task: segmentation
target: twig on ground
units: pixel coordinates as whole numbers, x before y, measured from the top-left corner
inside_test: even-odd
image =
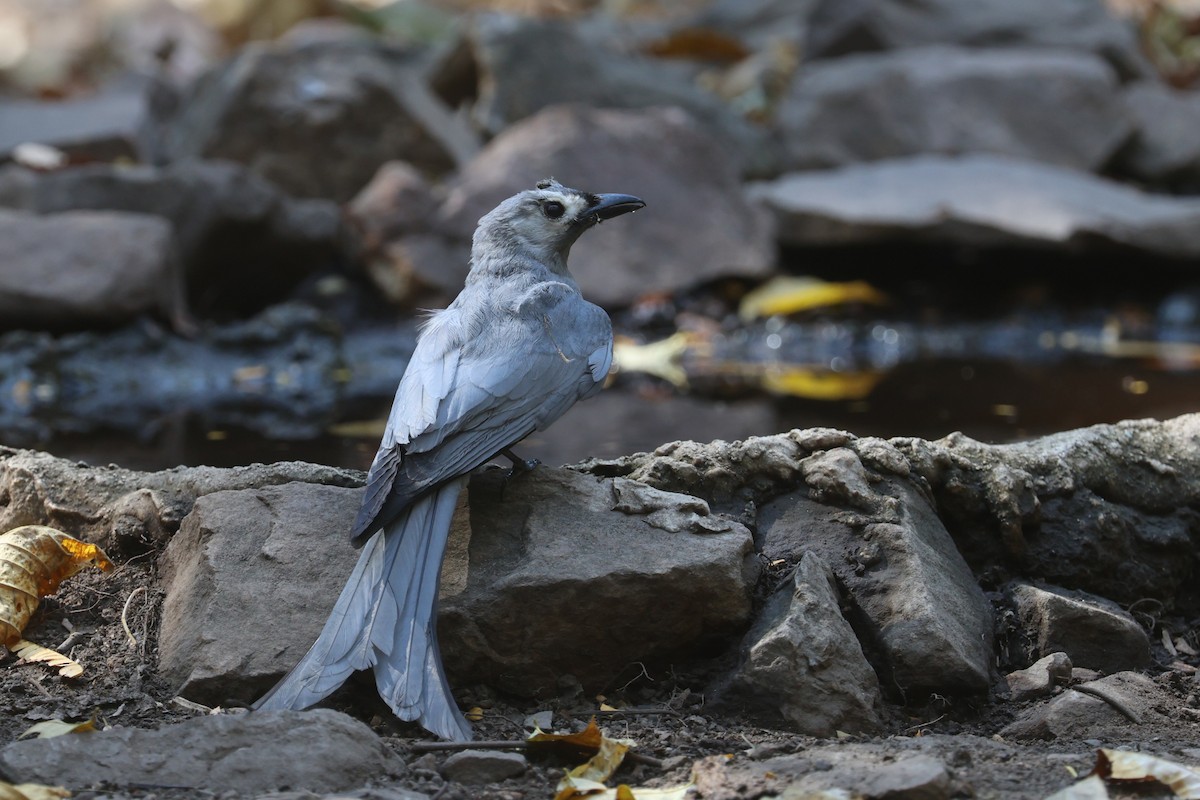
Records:
[[[125,602],[121,615],[121,624],[124,631],[129,639],[131,646],[136,649],[138,645],[138,641],[132,632],[128,624],[127,617],[130,606],[134,598],[147,590],[144,586],[139,586],[130,593]]]
[[[453,742],[414,742],[409,746],[412,751],[418,753],[441,751],[457,751],[479,749],[510,749],[523,750],[528,748],[529,742],[517,740],[487,740],[483,741]],[[661,769],[664,765],[661,759],[639,753],[633,750],[628,750],[625,755],[626,760],[634,763],[638,763]]]
[[[1120,700],[1106,691],[1089,685],[1081,685],[1077,686],[1068,687],[1072,690],[1095,697],[1107,703],[1112,707],[1123,715],[1133,723],[1138,724],[1142,721],[1139,716]]]
[[[945,718],[946,714],[943,714],[932,720],[909,727],[904,729],[903,732],[913,731],[925,728],[933,725]]]

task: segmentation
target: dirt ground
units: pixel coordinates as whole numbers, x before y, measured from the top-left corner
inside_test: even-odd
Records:
[[[922,708],[889,707],[888,731],[882,736],[824,740],[764,728],[707,713],[703,697],[686,672],[630,685],[606,697],[608,704],[637,710],[608,715],[599,722],[608,736],[634,739],[644,762],[625,761],[614,781],[636,786],[669,786],[688,782],[696,759],[729,755],[731,767],[773,757],[868,744],[898,761],[917,751],[938,757],[952,774],[954,797],[1043,798],[1085,776],[1095,765],[1097,747],[1144,749],[1184,763],[1200,764],[1200,684],[1195,673],[1179,666],[1155,671],[1154,679],[1170,702],[1157,710],[1170,721],[1166,724],[1122,726],[1116,736],[1040,742],[998,742],[994,735],[1023,709],[1017,704],[1002,702],[953,703],[939,698]],[[0,746],[11,742],[34,723],[55,719],[76,721],[95,716],[98,726],[160,727],[204,712],[175,703],[172,689],[156,675],[158,605],[154,552],[132,558],[107,575],[89,569],[66,582],[57,595],[45,599],[26,631],[26,638],[69,655],[86,668],[82,677],[67,680],[43,665],[18,663],[10,654],[0,662]],[[524,776],[485,787],[448,784],[437,772],[451,751],[425,751],[429,741],[418,729],[395,722],[367,688],[349,688],[334,696],[332,705],[370,724],[410,766],[399,780],[387,786],[414,790],[442,800],[551,798],[564,769],[587,760],[576,755],[558,754],[532,758]],[[554,728],[582,727],[597,708],[596,698],[569,694],[553,704],[527,705],[498,698],[483,687],[467,688],[460,698],[485,710],[476,727],[478,740],[521,741],[527,734],[523,721],[537,711],[554,710]],[[129,790],[76,793],[75,797],[164,798],[200,796],[197,792],[150,786]],[[705,797],[758,798],[768,791],[767,785],[711,782]],[[1110,796],[1147,798],[1174,796],[1160,784],[1110,787]],[[132,644],[122,625],[122,613],[137,643]],[[205,797],[231,797],[230,793],[204,792]]]

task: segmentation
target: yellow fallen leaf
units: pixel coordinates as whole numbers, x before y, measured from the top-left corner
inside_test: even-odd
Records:
[[[1182,800],[1200,800],[1200,772],[1195,768],[1189,767],[1148,754],[1100,748],[1094,773],[1113,781],[1156,781],[1167,786]]]
[[[16,739],[22,739],[32,736],[38,738],[52,738],[63,735],[78,733],[93,732],[97,730],[95,717],[82,722],[68,722],[61,720],[49,720],[34,724],[19,735]]]
[[[475,722],[483,721],[484,716],[484,710],[480,707],[474,707],[463,714],[468,721]]]
[[[0,536],[0,644],[9,646],[19,641],[26,625],[43,597],[53,593],[64,580],[90,564],[104,571],[113,570],[113,564],[98,546],[75,539],[56,529],[38,525],[17,527]]]
[[[84,671],[82,665],[56,651],[46,648],[24,639],[20,639],[14,644],[10,645],[9,649],[23,661],[31,663],[44,663],[49,666],[58,668],[60,676],[68,678],[79,677]]]
[[[815,369],[805,366],[780,364],[774,365],[762,372],[761,383],[763,388],[772,393],[811,399],[831,400],[862,399],[868,396],[884,376],[884,372],[876,371],[836,372],[826,369]]]
[[[28,783],[16,785],[0,781],[0,800],[56,800],[71,797],[71,792],[62,787]]]
[[[541,744],[556,743],[589,749],[598,749],[604,736],[593,717],[584,731],[568,734],[561,734],[547,733],[537,729],[527,741],[532,744]]]
[[[840,282],[828,282],[810,277],[783,276],[775,278],[745,295],[739,306],[739,315],[744,321],[766,316],[791,314],[814,309],[855,302],[882,305],[888,302],[887,296],[864,281]]]

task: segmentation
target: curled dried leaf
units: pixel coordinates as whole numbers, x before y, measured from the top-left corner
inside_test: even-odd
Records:
[[[1130,781],[1135,782],[1156,781],[1169,787],[1177,797],[1187,800],[1200,800],[1200,770],[1145,753],[1106,749],[1100,749],[1098,753],[1098,758],[1094,773],[1113,781]]]
[[[0,780],[0,800],[57,800],[61,798],[67,798],[71,796],[71,792],[62,787],[28,783],[14,785]]]
[[[64,580],[90,564],[106,572],[114,568],[112,563],[99,547],[76,539],[61,531],[45,526],[31,525],[16,528],[0,536],[0,644],[11,645],[19,641],[23,630],[43,597],[53,593]]]
[[[49,666],[58,668],[60,676],[70,678],[78,677],[83,674],[83,666],[59,652],[41,646],[27,640],[21,639],[10,647],[11,651],[25,662],[44,663]]]

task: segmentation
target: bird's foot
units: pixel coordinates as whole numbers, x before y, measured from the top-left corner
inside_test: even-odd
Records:
[[[519,473],[523,473],[532,471],[542,463],[537,458],[527,459],[522,459],[513,452],[511,448],[505,448],[500,453],[512,462],[512,467],[509,472],[509,477]]]

